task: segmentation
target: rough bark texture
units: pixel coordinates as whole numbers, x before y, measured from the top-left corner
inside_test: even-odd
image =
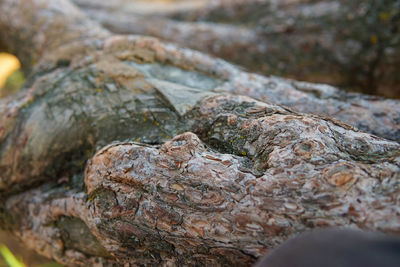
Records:
[[[0,29],[7,29],[4,42],[15,47],[18,53],[31,43],[29,57],[36,59],[37,65],[25,67],[31,70],[31,75],[23,92],[0,100],[0,227],[9,230],[29,247],[66,265],[110,266],[128,264],[135,265],[246,266],[289,237],[310,228],[333,226],[346,226],[398,234],[400,230],[399,192],[400,156],[399,101],[343,93],[332,87],[246,73],[227,63],[190,50],[178,48],[149,37],[113,35],[89,20],[67,1],[33,0],[28,1],[0,0],[0,8],[14,15],[0,21]],[[356,129],[349,125],[357,126],[368,133]],[[278,104],[290,106],[294,111]]]
[[[371,94],[378,94],[390,97],[399,97],[400,91],[398,74],[400,63],[400,0],[390,0],[348,1],[344,0],[332,1],[287,0],[283,1],[267,0],[249,0],[245,1],[229,0],[205,1],[190,8],[183,9],[180,1],[173,1],[168,4],[149,2],[118,0],[104,2],[89,0],[74,0],[90,16],[114,32],[151,35],[227,59],[258,73],[279,75],[307,81],[328,83]],[[155,5],[160,7],[152,12],[148,10]],[[169,6],[164,13],[159,10],[165,6]]]

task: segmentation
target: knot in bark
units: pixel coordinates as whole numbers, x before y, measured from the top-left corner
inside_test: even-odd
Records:
[[[161,153],[165,154],[179,161],[187,161],[192,158],[195,152],[202,152],[206,150],[200,139],[195,134],[190,132],[186,132],[186,133],[179,135],[175,137],[171,140],[166,142],[160,149]]]

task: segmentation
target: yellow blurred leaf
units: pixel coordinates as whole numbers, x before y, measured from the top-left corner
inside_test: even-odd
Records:
[[[380,13],[380,19],[384,21],[388,20],[389,18],[389,14],[385,12],[381,12],[383,13]]]
[[[10,54],[6,53],[0,53],[0,88],[4,85],[8,76],[16,70],[20,68],[20,63],[18,59],[14,56]]]
[[[26,266],[23,262],[19,261],[5,245],[1,244],[0,247],[0,253],[3,257],[7,263],[10,267],[26,267]]]
[[[375,35],[374,35],[370,37],[370,41],[372,44],[376,44],[378,41],[378,37]]]

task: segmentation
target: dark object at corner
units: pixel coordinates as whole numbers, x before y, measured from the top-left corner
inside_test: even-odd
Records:
[[[302,234],[286,242],[282,245],[257,262],[253,267],[318,267],[322,266],[327,267],[400,267],[400,238],[374,233],[351,230],[335,229],[329,229],[327,230],[316,230]]]

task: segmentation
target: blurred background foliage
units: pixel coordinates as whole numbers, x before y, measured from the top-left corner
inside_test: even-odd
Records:
[[[3,97],[13,93],[14,92],[19,90],[22,86],[25,81],[24,75],[20,68],[21,66],[19,60],[14,56],[10,54],[6,53],[0,53],[0,97]]]
[[[5,232],[0,231],[0,267],[63,267],[61,265],[35,253],[35,252],[28,249],[19,243],[16,238]]]

